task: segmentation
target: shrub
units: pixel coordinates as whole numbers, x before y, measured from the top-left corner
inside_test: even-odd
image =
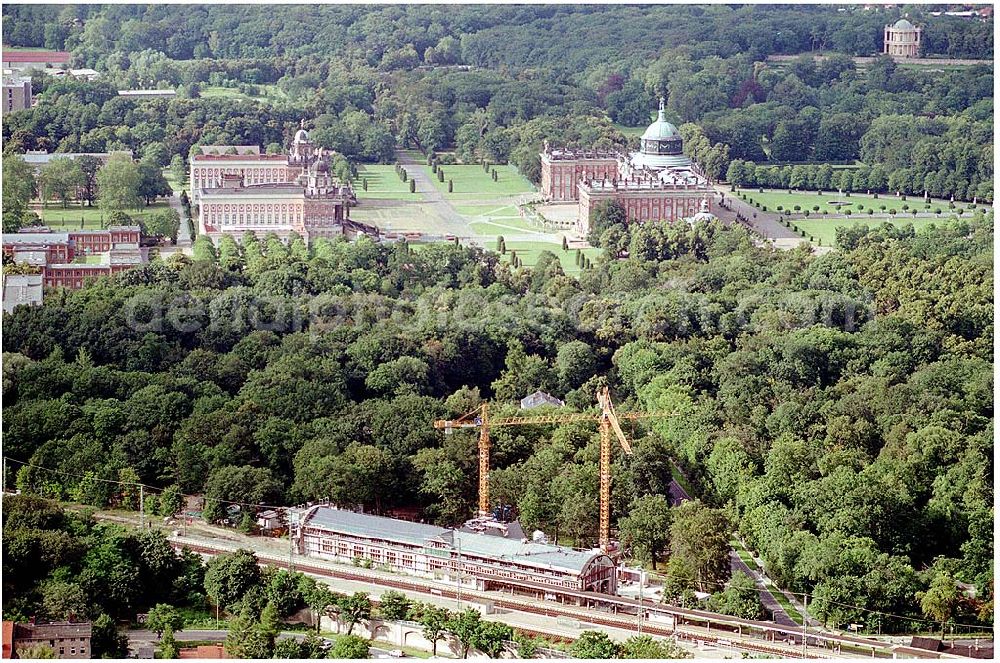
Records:
[[[874,211],[872,208],[869,208],[867,211],[867,212],[869,216],[873,215]]]
[[[776,210],[780,212],[781,211],[784,209],[782,205],[777,205],[776,208]]]
[[[894,216],[895,215],[897,214],[897,210],[894,208],[890,208],[889,210],[889,214]]]
[[[940,215],[942,212],[941,208],[936,208],[935,207],[934,212],[936,215]]]
[[[902,210],[905,211],[909,210],[910,208],[908,204],[904,204],[903,206],[902,204]]]
[[[812,209],[814,211],[818,212],[820,209],[819,205],[814,205]]]
[[[797,204],[795,204],[793,209],[797,212],[801,210],[801,206]]]

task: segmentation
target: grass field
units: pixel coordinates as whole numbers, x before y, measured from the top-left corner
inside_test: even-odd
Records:
[[[288,98],[285,94],[277,85],[271,84],[263,84],[255,86],[262,92],[259,96],[254,96],[246,95],[237,88],[218,86],[202,86],[200,93],[201,98],[224,98],[243,99],[266,100],[283,100]]]
[[[540,255],[543,251],[549,251],[558,257],[565,273],[574,275],[579,274],[581,270],[575,263],[575,249],[563,251],[560,243],[515,241],[505,241],[507,251],[506,255],[501,257],[502,261],[509,262],[511,252],[515,251],[524,266],[534,266],[537,262]],[[595,261],[601,253],[601,249],[583,249],[584,255]],[[495,250],[495,242],[487,245],[490,250]]]
[[[807,234],[807,238],[810,236],[817,240],[824,246],[835,246],[837,229],[841,227],[850,227],[864,225],[874,228],[887,222],[899,228],[911,223],[918,233],[932,224],[942,225],[946,219],[938,218],[922,217],[914,218],[910,215],[895,218],[887,217],[876,217],[870,218],[866,215],[864,219],[828,218],[806,219],[796,219],[793,223]]]
[[[425,165],[421,166],[438,190],[442,192],[446,199],[453,201],[470,200],[485,200],[534,192],[536,188],[511,165],[494,166],[498,174],[498,179],[495,183],[490,175],[480,165],[448,165],[442,166],[445,176],[445,182],[439,182],[437,174],[432,172],[431,167]],[[448,193],[448,179],[454,182],[453,193]]]
[[[939,199],[931,199],[930,203],[925,203],[921,197],[908,197],[907,201],[893,196],[883,195],[878,198],[870,195],[857,193],[842,196],[835,192],[824,191],[822,196],[814,192],[798,192],[789,194],[785,191],[766,190],[763,194],[756,189],[739,189],[737,193],[746,193],[748,198],[758,202],[767,207],[769,212],[781,213],[776,209],[780,205],[785,210],[794,210],[794,206],[798,205],[804,210],[808,209],[815,213],[814,207],[819,207],[818,213],[828,212],[832,214],[838,213],[838,208],[830,203],[837,201],[849,203],[853,214],[867,214],[868,209],[873,209],[875,214],[884,213],[882,209],[883,205],[886,211],[893,208],[903,215],[903,204],[911,209],[915,207],[922,212],[942,209],[942,215],[949,214],[948,201]],[[842,205],[841,210],[846,209]]]
[[[411,198],[415,201],[421,200],[420,193],[409,194],[409,182],[403,182],[396,173],[394,165],[370,165],[364,164],[358,166],[358,177],[353,184],[358,199],[370,198],[375,199],[381,198],[386,199],[407,199]],[[367,180],[368,187],[366,191],[362,185],[362,180]]]
[[[32,211],[38,213],[45,225],[58,229],[98,229],[102,227],[102,219],[107,218],[107,212],[97,207],[79,207],[71,204],[68,208],[64,209],[58,203],[43,210],[40,206],[32,207]],[[164,209],[168,209],[169,205],[165,200],[143,208],[139,211],[126,211],[135,222]]]
[[[636,127],[630,127],[619,124],[613,124],[613,127],[627,137],[636,137],[640,136],[645,132],[646,126]]]

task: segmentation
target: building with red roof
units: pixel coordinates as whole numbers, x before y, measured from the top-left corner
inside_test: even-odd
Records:
[[[71,58],[71,53],[63,51],[34,50],[30,51],[3,51],[2,58],[2,65],[4,69],[20,70],[49,68],[55,65],[69,65]]]

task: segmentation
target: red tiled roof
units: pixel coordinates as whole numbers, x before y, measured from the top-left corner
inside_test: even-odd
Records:
[[[206,155],[203,154],[199,155],[195,155],[191,158],[196,162],[209,161],[287,161],[287,155],[270,155],[250,154]]]
[[[70,52],[52,51],[43,51],[4,51],[2,55],[3,62],[35,62],[58,63],[69,63],[71,56]]]

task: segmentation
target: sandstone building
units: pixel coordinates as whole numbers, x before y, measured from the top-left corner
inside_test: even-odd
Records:
[[[349,183],[341,183],[330,175],[330,153],[313,145],[305,128],[296,132],[290,151],[287,155],[262,155],[256,146],[206,147],[190,161],[191,203],[198,206],[199,231],[215,240],[224,235],[239,237],[248,232],[259,234],[274,233],[285,240],[293,231],[308,241],[321,237],[332,237],[344,234],[348,226],[357,226],[349,221],[349,207],[357,200]]]
[[[914,58],[919,56],[921,37],[921,28],[915,26],[904,17],[891,26],[886,25],[884,31],[884,53],[895,57]]]

